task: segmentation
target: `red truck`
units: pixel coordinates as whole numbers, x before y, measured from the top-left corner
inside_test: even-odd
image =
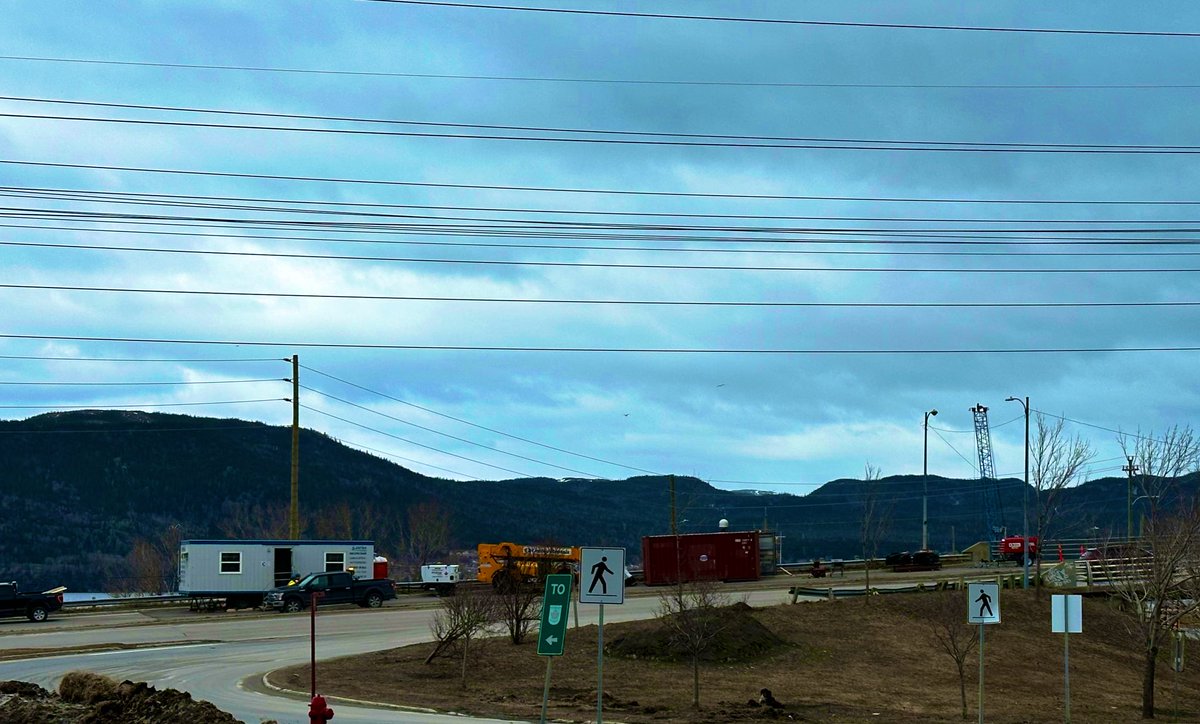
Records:
[[[1020,562],[1024,561],[1025,551],[1024,543],[1026,539],[1022,536],[1009,536],[1002,539],[999,544],[999,556],[1000,560]],[[1039,540],[1037,536],[1029,536],[1028,540],[1029,544],[1029,560],[1035,560],[1039,554]]]

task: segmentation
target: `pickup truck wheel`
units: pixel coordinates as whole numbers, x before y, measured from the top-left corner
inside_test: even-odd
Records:
[[[42,622],[46,620],[48,616],[48,610],[43,606],[37,605],[30,608],[27,615],[30,621],[37,622]]]
[[[377,608],[381,607],[383,603],[383,599],[381,594],[375,591],[373,591],[367,594],[365,601],[366,606],[370,608]]]
[[[299,613],[303,608],[303,603],[297,598],[292,597],[285,600],[283,607],[280,611],[287,613]]]

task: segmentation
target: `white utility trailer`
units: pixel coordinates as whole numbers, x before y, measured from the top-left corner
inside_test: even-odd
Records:
[[[273,588],[285,585],[294,578],[314,572],[351,571],[355,578],[373,578],[374,542],[367,540],[262,540],[182,540],[180,546],[179,571],[179,593],[190,598],[192,609],[241,608],[261,606],[265,593]]]

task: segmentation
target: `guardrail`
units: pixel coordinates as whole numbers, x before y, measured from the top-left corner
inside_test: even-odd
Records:
[[[1152,561],[1144,558],[1124,558],[1120,559],[1081,560],[1075,561],[1076,582],[1089,587],[1118,585],[1129,581],[1146,579],[1152,571]]]
[[[873,586],[868,590],[861,586],[795,586],[789,589],[792,604],[796,604],[800,596],[825,598],[829,600],[844,597],[953,590],[964,590],[969,583],[980,582],[995,582],[1002,588],[1016,589],[1022,587],[1022,575],[1017,573],[1008,574],[980,574],[941,578],[906,584],[888,583]]]
[[[77,601],[66,601],[62,604],[64,609],[82,609],[95,607],[100,608],[146,604],[157,604],[186,603],[188,598],[179,594],[164,594],[166,595],[114,597],[115,598]]]

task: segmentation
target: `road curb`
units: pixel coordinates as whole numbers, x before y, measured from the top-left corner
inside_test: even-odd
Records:
[[[467,716],[462,714],[423,707],[418,707],[371,701],[331,695],[324,695],[327,701],[334,703],[340,703],[366,707],[418,713],[447,715],[454,716]],[[309,693],[279,686],[270,682],[268,678],[275,671],[270,671],[263,674],[260,679],[262,685],[270,690],[289,697],[304,700],[309,700]]]

